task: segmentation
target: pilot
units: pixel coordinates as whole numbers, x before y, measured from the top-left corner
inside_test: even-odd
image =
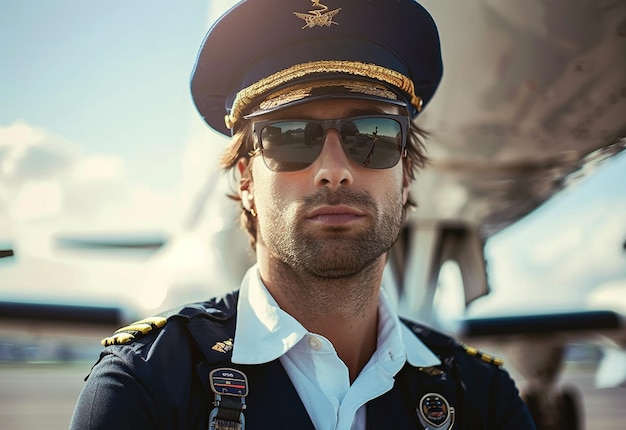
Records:
[[[220,159],[221,167],[238,178],[233,193],[257,260],[234,293],[190,305],[124,327],[103,341],[105,348],[86,380],[71,422],[71,429],[351,429],[526,430],[536,428],[502,362],[422,325],[400,318],[380,288],[387,254],[398,237],[406,213],[414,204],[408,190],[427,160],[422,132],[414,122],[433,97],[443,72],[437,27],[428,12],[414,0],[245,0],[234,6],[212,26],[201,46],[191,78],[191,94],[198,111],[210,127],[232,138]]]

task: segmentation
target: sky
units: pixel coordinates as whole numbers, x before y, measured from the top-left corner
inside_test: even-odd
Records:
[[[216,155],[226,140],[206,127],[194,108],[189,91],[189,79],[198,48],[213,18],[230,5],[229,1],[188,0],[181,2],[150,0],[91,2],[72,0],[36,0],[24,2],[0,0],[0,153],[0,242],[7,240],[44,255],[45,244],[38,240],[53,231],[78,232],[180,231],[194,204],[194,199],[206,183],[214,180]],[[580,305],[578,297],[606,280],[626,279],[626,254],[621,247],[626,238],[626,156],[611,161],[582,182],[560,194],[527,219],[503,231],[488,242],[489,276],[494,292],[485,306],[497,309],[512,297],[524,297],[519,303],[558,303]],[[31,285],[42,279],[58,277],[58,270],[41,263],[38,274],[23,280],[29,269],[14,272],[13,285]],[[76,280],[74,275],[64,275],[58,279],[58,289]],[[97,275],[81,275],[85,282],[98,284]],[[127,273],[121,270],[115,275],[121,279]],[[140,277],[146,270],[131,275]]]
[[[206,1],[187,1],[181,6],[162,1],[106,2],[40,1],[35,3],[13,2],[4,6],[1,18],[3,70],[1,117],[5,126],[21,122],[81,146],[87,154],[113,153],[132,162],[146,157],[146,148],[151,148],[150,155],[161,163],[166,162],[173,149],[185,136],[188,125],[179,119],[182,115],[191,118],[186,88],[198,43],[206,29]],[[177,161],[172,159],[161,173],[148,170],[132,174],[156,185],[171,185],[179,174]],[[141,163],[144,169],[150,169],[145,163]]]
[[[21,195],[10,197],[17,202],[18,217],[35,217],[54,210],[60,204],[86,206],[80,209],[87,215],[108,204],[121,206],[145,200],[165,206],[163,211],[153,213],[146,223],[158,225],[175,209],[169,207],[179,202],[166,203],[175,195],[180,196],[181,184],[188,179],[190,170],[201,172],[204,166],[191,168],[188,152],[192,141],[197,138],[207,148],[215,137],[203,123],[192,104],[189,89],[189,79],[199,45],[207,30],[212,9],[206,0],[189,0],[179,4],[161,0],[151,0],[99,2],[61,1],[10,2],[5,0],[0,3],[0,56],[3,66],[0,70],[0,158],[4,194],[21,191]],[[55,180],[73,184],[73,191],[62,193],[53,187]],[[206,163],[206,170],[214,169],[209,158],[195,155],[195,163]],[[33,194],[45,196],[36,209],[28,202]],[[0,217],[7,215],[5,207],[0,210]],[[116,224],[119,219],[112,219],[108,224]]]

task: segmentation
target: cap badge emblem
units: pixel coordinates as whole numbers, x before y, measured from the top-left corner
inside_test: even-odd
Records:
[[[302,29],[318,26],[322,27],[324,26],[329,27],[333,24],[338,25],[338,22],[333,21],[333,17],[341,10],[341,7],[330,11],[327,6],[320,3],[321,0],[311,0],[314,8],[318,8],[315,10],[311,10],[307,13],[293,12],[297,17],[304,20],[305,24]]]
[[[442,396],[436,393],[428,393],[422,397],[417,411],[419,420],[426,430],[447,430],[452,429],[455,419],[455,412],[454,408],[450,406],[447,400]]]

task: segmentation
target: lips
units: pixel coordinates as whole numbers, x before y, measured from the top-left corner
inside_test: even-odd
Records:
[[[326,205],[317,208],[308,213],[307,218],[308,220],[313,221],[331,224],[345,224],[365,217],[365,213],[362,211],[350,206],[342,205],[336,205],[330,206]]]

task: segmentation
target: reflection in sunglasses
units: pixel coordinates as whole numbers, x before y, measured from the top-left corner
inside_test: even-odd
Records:
[[[317,159],[323,147],[327,130],[334,129],[338,131],[344,151],[351,160],[362,167],[381,169],[393,167],[399,160],[406,144],[406,131],[408,127],[408,118],[400,115],[372,115],[344,119],[324,120],[303,119],[299,120],[273,120],[254,123],[254,131],[257,139],[256,146],[260,151],[267,166],[273,171],[293,171],[305,169]]]

